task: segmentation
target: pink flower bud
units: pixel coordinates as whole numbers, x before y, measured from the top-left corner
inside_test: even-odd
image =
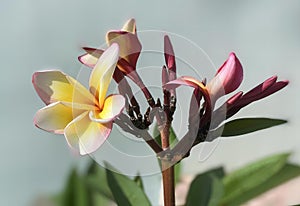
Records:
[[[170,81],[176,79],[176,67],[175,56],[174,52],[173,47],[169,38],[166,34],[164,37],[164,53],[165,61],[167,66],[170,71]]]
[[[239,60],[233,52],[231,52],[229,56],[229,57],[219,69],[216,74],[214,78],[209,82],[207,86],[210,93],[215,99],[215,100],[224,95],[232,92],[238,88],[241,83],[243,79],[243,71],[242,66]]]

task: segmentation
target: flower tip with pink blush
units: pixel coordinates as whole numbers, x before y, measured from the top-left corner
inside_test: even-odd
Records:
[[[227,100],[227,104],[233,104],[237,101],[242,97],[243,93],[242,91],[241,91],[237,93],[231,97]]]
[[[283,80],[282,82],[287,85],[291,82],[288,80]]]
[[[227,59],[218,70],[216,73],[214,78],[209,82],[207,86],[209,90],[212,97],[213,101],[215,101],[222,96],[226,94],[228,94],[236,90],[240,85],[243,79],[243,68],[239,60],[233,51],[229,55]]]
[[[164,50],[165,62],[167,65],[167,66],[171,71],[176,72],[175,57],[174,49],[173,48],[172,44],[168,35],[165,35],[164,38]],[[172,78],[171,80],[173,80]]]
[[[77,57],[77,58],[79,62],[85,65],[85,61],[82,60],[84,56],[88,55],[87,54],[83,54]]]
[[[115,43],[112,43],[110,47],[112,48],[110,49],[119,50],[119,44],[114,42]],[[118,52],[119,52],[119,51],[118,50]]]

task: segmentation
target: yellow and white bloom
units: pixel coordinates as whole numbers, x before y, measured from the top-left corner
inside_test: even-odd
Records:
[[[64,134],[68,144],[72,148],[78,150],[81,155],[92,153],[98,149],[108,137],[112,129],[113,121],[122,111],[125,105],[125,98],[121,95],[115,94],[106,96],[106,94],[119,58],[119,46],[113,43],[101,56],[94,67],[89,80],[89,90],[73,78],[59,71],[54,70],[37,72],[33,74],[32,81],[35,89],[37,93],[44,102],[46,106],[38,111],[35,116],[34,122],[37,127],[47,131],[59,134]]]

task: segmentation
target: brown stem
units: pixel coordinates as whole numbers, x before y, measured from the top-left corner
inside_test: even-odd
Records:
[[[174,166],[172,166],[167,169],[165,169],[162,173],[163,180],[164,196],[164,205],[167,206],[175,206],[175,194],[174,177]]]
[[[174,179],[175,181],[174,174],[174,166],[169,164],[169,162],[167,161],[162,161],[162,177],[163,181],[164,199],[164,205],[167,206],[175,206],[175,186]],[[168,120],[167,122],[164,126],[160,131],[161,137],[162,147],[164,150],[169,148],[170,142],[169,143],[170,129],[171,124]]]
[[[132,81],[136,83],[136,84],[142,91],[144,95],[147,100],[149,105],[151,108],[155,107],[155,103],[153,98],[150,92],[146,86],[144,84],[138,73],[135,71],[130,72],[132,73],[127,74],[127,75]]]
[[[162,168],[162,173],[164,193],[164,205],[167,206],[175,206],[175,192],[174,179],[175,181],[174,174],[174,166],[172,165],[167,161],[163,161],[161,162]],[[162,147],[163,151],[169,149],[169,140],[170,132],[169,132],[171,124],[171,118],[169,118],[169,110],[167,106],[166,108],[168,111],[165,111],[168,117],[166,122],[167,123],[163,124],[158,112],[155,113],[161,136]],[[143,83],[140,77],[137,72],[134,69],[133,71],[127,74],[127,76],[133,80],[140,88],[144,94],[150,107],[153,108],[157,107],[161,109],[161,106],[158,99],[157,104],[156,104],[149,90],[148,89]],[[148,144],[157,154],[161,152],[159,147],[154,139],[150,138],[149,139],[143,135],[142,137],[145,139]],[[167,93],[164,94],[167,95]],[[175,101],[174,104],[176,103]]]
[[[152,140],[145,140],[146,142],[152,149],[155,153],[159,153],[162,152],[161,148],[154,139],[150,139]]]

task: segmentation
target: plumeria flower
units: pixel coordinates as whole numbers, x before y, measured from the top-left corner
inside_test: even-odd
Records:
[[[106,41],[109,46],[114,43],[117,43],[120,47],[120,58],[117,65],[120,70],[125,74],[129,74],[136,70],[136,66],[137,60],[140,54],[142,47],[140,42],[137,36],[136,29],[136,23],[134,19],[129,19],[124,25],[121,30],[117,30],[109,31],[106,36]],[[94,67],[99,57],[103,54],[103,50],[94,48],[85,47],[83,48],[86,52],[86,53],[78,57],[79,61],[85,65],[89,67]]]
[[[107,32],[106,39],[107,45],[112,45],[110,44],[117,43],[120,47],[120,57],[117,64],[117,68],[113,75],[114,80],[119,84],[124,79],[124,75],[128,76],[128,77],[140,87],[149,103],[151,107],[155,106],[152,96],[143,82],[139,75],[136,71],[136,64],[142,48],[142,46],[138,38],[136,31],[136,24],[135,19],[129,19],[124,25],[121,30],[115,30]],[[84,47],[83,49],[87,52],[77,58],[83,64],[91,68],[93,68],[97,61],[99,57],[103,54],[103,50],[94,48]]]
[[[113,43],[101,56],[97,61],[91,74],[89,80],[89,91],[81,84],[71,77],[59,71],[50,70],[37,72],[33,74],[32,82],[37,93],[44,102],[46,106],[38,111],[34,118],[34,124],[41,129],[58,134],[64,134],[68,144],[72,148],[77,150],[82,155],[92,153],[98,149],[108,137],[112,129],[113,121],[122,111],[125,105],[125,100],[123,96],[116,94],[106,96],[109,85],[119,57],[119,46]]]

